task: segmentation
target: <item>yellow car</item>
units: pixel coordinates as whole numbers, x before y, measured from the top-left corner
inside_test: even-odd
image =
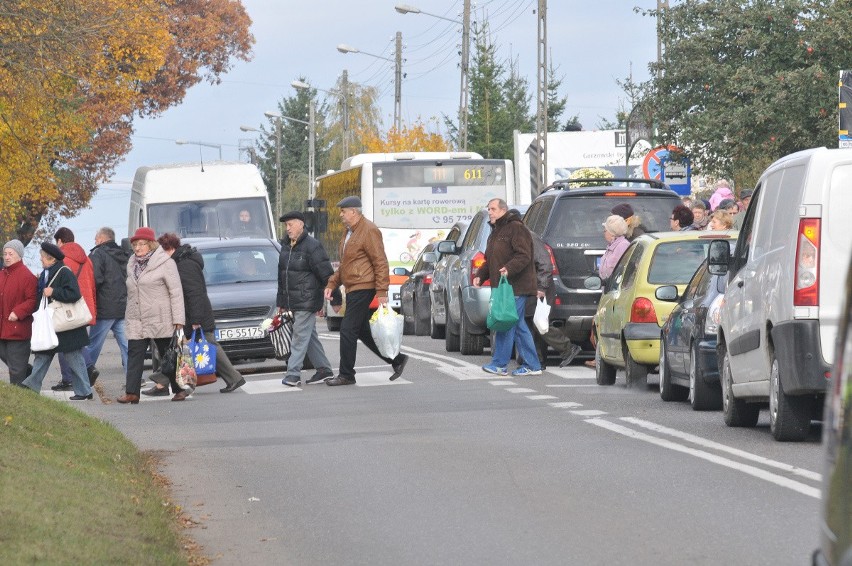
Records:
[[[657,288],[675,285],[679,297],[696,270],[706,257],[711,240],[732,237],[728,232],[683,231],[646,234],[636,239],[625,252],[608,280],[604,283],[603,291],[593,323],[593,330],[596,343],[595,362],[597,384],[610,385],[615,383],[617,369],[624,368],[628,387],[647,384],[647,373],[659,364],[661,328],[676,305],[673,296],[657,296]],[[670,287],[661,291],[662,295],[674,294]]]

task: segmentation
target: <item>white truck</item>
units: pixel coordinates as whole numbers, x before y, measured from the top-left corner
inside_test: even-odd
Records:
[[[182,238],[215,237],[246,237],[275,238],[275,225],[266,188],[256,166],[239,162],[215,162],[210,164],[188,163],[139,167],[135,173],[130,201],[128,233],[132,235],[139,226],[150,226],[157,235],[172,231]]]

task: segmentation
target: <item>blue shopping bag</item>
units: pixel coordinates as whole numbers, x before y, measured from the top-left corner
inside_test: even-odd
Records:
[[[188,345],[190,352],[193,357],[194,365],[197,376],[215,374],[216,372],[216,347],[208,342],[203,331],[197,332],[200,336],[200,340],[196,340],[196,329],[193,329]]]

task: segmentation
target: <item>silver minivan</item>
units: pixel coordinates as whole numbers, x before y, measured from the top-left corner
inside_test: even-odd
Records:
[[[721,313],[717,348],[723,397],[724,421],[730,426],[756,426],[761,408],[768,402],[771,432],[777,440],[801,440],[808,436],[812,418],[819,419],[833,359],[845,270],[852,246],[852,230],[848,224],[852,207],[852,150],[818,148],[792,154],[775,162],[760,177],[745,215],[735,250],[731,253],[727,242],[713,241],[709,255],[710,272],[729,276]]]

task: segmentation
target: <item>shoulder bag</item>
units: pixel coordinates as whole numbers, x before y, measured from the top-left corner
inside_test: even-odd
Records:
[[[55,331],[59,333],[78,328],[88,325],[92,319],[92,315],[81,292],[81,298],[73,303],[65,303],[55,300],[49,304],[49,308],[53,310],[52,319]],[[46,286],[50,287],[62,268],[67,268],[67,266],[62,266]]]

